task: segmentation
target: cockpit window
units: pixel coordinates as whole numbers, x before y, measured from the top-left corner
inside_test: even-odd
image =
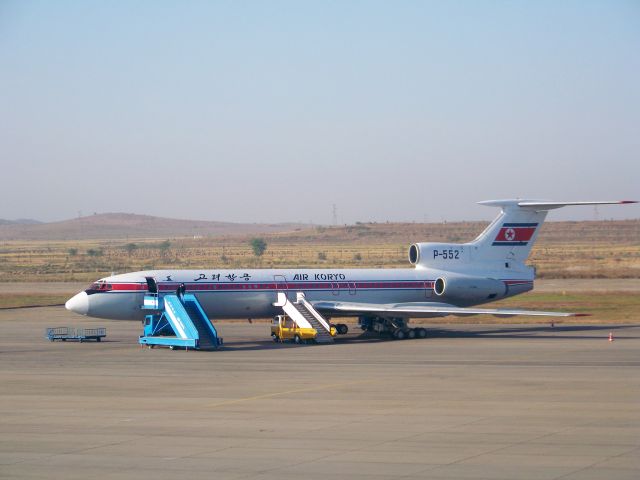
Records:
[[[85,291],[88,295],[90,295],[96,293],[106,292],[112,290],[112,284],[108,283],[104,281],[99,281],[90,285]]]

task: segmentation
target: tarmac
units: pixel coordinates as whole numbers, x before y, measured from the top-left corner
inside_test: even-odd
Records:
[[[354,331],[333,345],[304,346],[273,344],[267,323],[218,322],[226,346],[221,351],[205,352],[141,348],[136,342],[142,326],[137,322],[100,321],[77,316],[59,307],[0,310],[0,478],[126,479],[131,478],[299,479],[454,479],[640,479],[640,325],[625,326],[471,325],[433,326],[427,339],[398,341],[363,338]],[[108,336],[102,343],[49,342],[43,338],[47,326],[106,326]]]

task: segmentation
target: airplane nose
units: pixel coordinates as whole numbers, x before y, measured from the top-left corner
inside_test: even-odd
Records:
[[[82,315],[87,315],[89,308],[89,300],[88,296],[86,292],[80,292],[70,299],[64,304],[66,309]]]

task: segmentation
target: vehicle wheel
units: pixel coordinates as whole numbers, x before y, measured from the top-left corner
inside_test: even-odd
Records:
[[[101,338],[99,337],[95,340],[97,340],[97,342],[101,342]]]
[[[175,348],[175,346],[171,345],[169,347],[170,350],[174,350]]]
[[[416,338],[416,334],[415,329],[410,329],[406,332],[407,334],[407,338],[412,339]]]
[[[406,334],[404,330],[400,329],[397,329],[394,333],[393,335],[395,339],[402,340],[406,338]]]
[[[423,328],[419,328],[415,330],[418,338],[426,338],[427,334],[427,330]]]
[[[345,324],[338,324],[337,326],[337,330],[338,334],[343,335],[347,334],[348,332],[348,326]]]
[[[302,340],[300,336],[296,334],[294,337],[294,341],[296,344],[300,344]]]
[[[273,341],[277,343],[279,342],[279,339],[277,335],[273,334],[272,337]]]

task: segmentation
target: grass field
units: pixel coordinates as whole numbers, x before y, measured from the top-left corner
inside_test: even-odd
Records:
[[[377,267],[396,268],[408,266],[407,251],[409,244],[416,241],[465,241],[473,238],[484,226],[480,223],[461,222],[450,224],[371,224],[295,231],[285,234],[263,235],[269,246],[262,258],[256,258],[250,249],[248,236],[158,239],[35,241],[5,241],[0,243],[0,281],[77,281],[88,282],[111,273],[161,268],[232,268]],[[640,220],[609,222],[562,222],[545,224],[528,262],[536,266],[539,278],[640,278]]]
[[[351,268],[377,267],[396,268],[409,266],[407,255],[408,246],[415,241],[436,241],[463,242],[473,239],[486,225],[480,222],[460,222],[444,224],[360,224],[342,227],[317,227],[313,229],[263,235],[269,246],[261,259],[254,256],[249,245],[250,236],[153,239],[30,241],[0,241],[0,282],[73,281],[89,282],[111,273],[163,268],[237,268],[338,267]],[[537,267],[538,278],[640,278],[640,220],[622,221],[574,222],[545,223],[528,263]]]
[[[393,268],[409,267],[406,244],[363,244],[359,245],[329,244],[270,243],[263,257],[257,259],[252,253],[247,243],[239,240],[207,246],[199,245],[195,240],[173,239],[168,248],[161,249],[155,246],[156,242],[138,240],[134,251],[127,251],[124,243],[111,242],[5,243],[0,246],[0,281],[30,282],[35,281],[76,281],[89,282],[111,273],[164,268],[244,268],[329,268],[333,267],[352,268],[378,267]],[[536,266],[538,278],[640,278],[640,244],[551,244],[543,242],[534,248],[528,264]]]
[[[10,294],[0,294],[0,309],[41,306],[62,305],[69,299],[70,295],[60,294],[48,295],[44,294],[22,294],[12,293]]]

